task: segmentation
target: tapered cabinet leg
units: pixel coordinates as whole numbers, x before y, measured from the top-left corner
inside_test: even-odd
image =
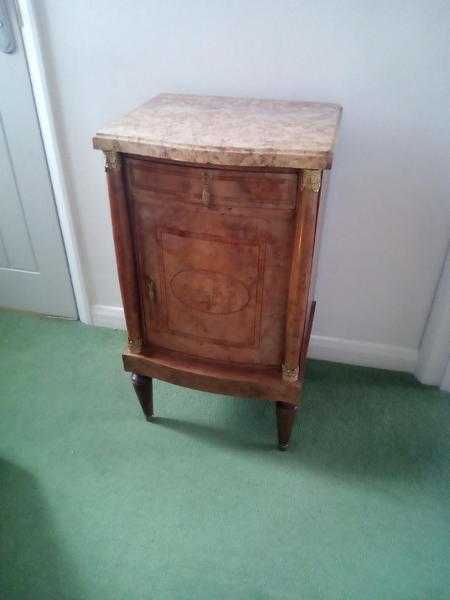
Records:
[[[283,402],[276,402],[276,408],[277,424],[279,449],[282,451],[286,450],[288,447],[291,434],[295,418],[298,410],[299,406]]]
[[[132,373],[131,379],[135,391],[145,416],[149,422],[153,416],[153,399],[152,378],[141,375],[136,373]]]

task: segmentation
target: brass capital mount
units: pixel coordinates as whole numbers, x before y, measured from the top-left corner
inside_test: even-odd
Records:
[[[300,188],[302,191],[307,190],[312,191],[316,193],[320,191],[322,174],[321,170],[303,170],[302,172]]]
[[[113,170],[120,169],[122,160],[121,155],[118,151],[114,150],[104,150],[105,158],[106,163],[105,168],[106,172]]]

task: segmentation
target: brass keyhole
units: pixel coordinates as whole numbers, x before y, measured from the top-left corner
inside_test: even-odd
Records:
[[[209,173],[205,171],[203,173],[203,183],[202,198],[202,202],[205,206],[209,207],[211,204],[210,186],[210,182],[211,178]]]
[[[156,291],[156,286],[155,282],[151,279],[150,278],[147,282],[147,287],[149,299],[151,303],[155,303],[157,298]]]

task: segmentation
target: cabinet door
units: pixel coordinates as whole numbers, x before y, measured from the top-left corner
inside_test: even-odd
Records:
[[[254,365],[280,365],[283,355],[285,318],[296,203],[297,175],[293,173],[273,173],[223,170],[173,165],[132,158],[127,159],[126,175],[136,253],[144,328],[144,343],[147,348],[158,347],[216,361]]]

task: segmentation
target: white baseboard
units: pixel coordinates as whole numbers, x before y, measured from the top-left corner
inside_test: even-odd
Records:
[[[120,306],[92,305],[91,310],[92,324],[96,326],[125,330],[126,329],[123,308]]]
[[[417,363],[418,351],[410,348],[340,338],[312,335],[308,356],[315,359],[399,371],[414,373]],[[122,307],[116,306],[92,305],[91,311],[93,325],[118,329],[125,329],[125,322]]]
[[[328,337],[324,336],[312,335],[311,338],[308,356],[312,358],[329,361],[390,370],[414,373],[416,367],[418,356],[418,351],[410,348],[398,346],[381,344],[348,339]]]

